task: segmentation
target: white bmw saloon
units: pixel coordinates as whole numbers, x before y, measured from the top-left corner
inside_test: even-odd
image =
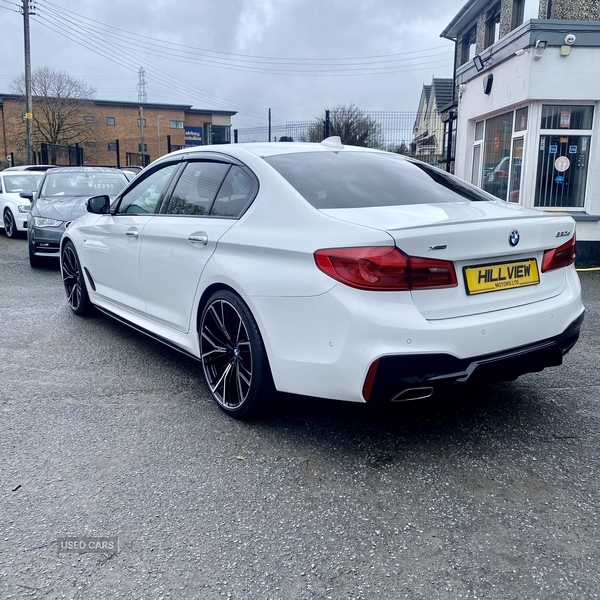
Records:
[[[577,342],[584,314],[579,281],[575,268],[575,222],[568,216],[545,213],[508,204],[435,167],[392,153],[342,145],[338,137],[320,143],[261,143],[202,147],[174,152],[149,165],[114,200],[98,195],[87,200],[88,214],[72,223],[62,237],[60,248],[62,278],[71,309],[82,316],[93,307],[198,359],[215,401],[228,414],[242,419],[259,413],[280,392],[367,403],[423,399],[447,388],[472,382],[496,382],[561,364],[563,355]]]

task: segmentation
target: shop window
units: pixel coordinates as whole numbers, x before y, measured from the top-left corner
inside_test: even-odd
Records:
[[[481,144],[476,144],[473,149],[473,157],[472,168],[471,183],[479,187],[481,182],[479,180],[480,176],[481,150]]]
[[[486,120],[485,129],[482,188],[488,192],[503,200],[507,198],[510,164],[510,158],[514,113],[511,112]]]
[[[524,107],[516,111],[516,115],[514,129],[515,132],[525,131],[527,129],[528,111],[528,107]]]
[[[486,48],[492,45],[499,40],[500,24],[500,4],[498,4],[494,7],[493,7],[489,13],[489,16],[486,22],[486,27],[485,46]]]
[[[542,109],[541,128],[539,140],[535,201],[534,206],[544,208],[565,208],[580,209],[584,208],[591,142],[591,132],[593,116],[593,106],[581,105],[544,105]]]
[[[475,140],[483,140],[484,130],[484,121],[481,121],[476,123],[475,134]]]
[[[569,129],[590,130],[592,126],[593,110],[593,106],[581,105],[543,105],[542,110],[541,129]]]
[[[511,159],[510,178],[510,184],[508,198],[509,202],[519,203],[520,199],[522,169],[523,163],[523,158],[524,138],[520,137],[513,140]]]
[[[142,149],[142,143],[138,144],[138,151],[141,152],[147,152],[147,145],[145,142]]]

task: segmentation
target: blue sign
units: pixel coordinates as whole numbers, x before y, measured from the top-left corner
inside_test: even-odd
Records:
[[[557,153],[557,145],[550,145],[550,153]]]
[[[203,138],[203,127],[197,127],[185,126],[185,147],[199,146],[203,144],[202,140]]]
[[[576,145],[573,145],[569,146],[569,153],[572,154],[576,154],[577,152],[577,147]]]
[[[555,178],[555,182],[558,184],[563,184],[564,182],[564,176],[560,175],[559,175]]]

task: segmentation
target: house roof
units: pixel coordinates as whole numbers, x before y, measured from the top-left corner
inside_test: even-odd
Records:
[[[431,89],[431,85],[424,84],[423,87],[423,93],[425,96],[425,102],[428,103],[429,101]]]
[[[440,35],[440,37],[452,40],[456,40],[459,34],[463,32],[468,26],[487,5],[493,4],[493,0],[468,0],[467,2],[450,23],[446,27]]]
[[[434,78],[432,81],[432,87],[434,91],[438,112],[440,108],[452,102],[453,96],[453,78]]]

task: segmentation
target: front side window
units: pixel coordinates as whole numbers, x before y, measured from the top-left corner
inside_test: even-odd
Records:
[[[196,216],[208,215],[213,201],[230,165],[216,162],[204,161],[200,162],[189,162],[176,185],[165,212],[169,214]]]
[[[168,181],[173,174],[178,163],[163,166],[146,177],[130,190],[122,197],[118,207],[117,214],[153,214],[166,189]]]

